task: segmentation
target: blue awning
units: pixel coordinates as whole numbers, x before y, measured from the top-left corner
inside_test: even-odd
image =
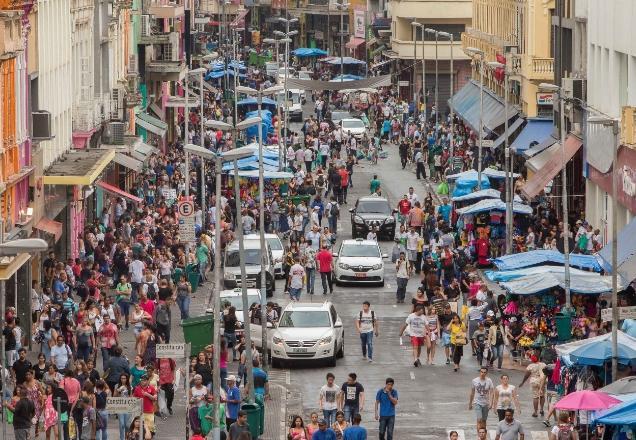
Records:
[[[292,50],[292,54],[298,57],[311,57],[324,56],[328,55],[328,52],[324,50],[316,48],[299,48],[293,51]]]
[[[623,279],[627,283],[631,283],[636,277],[636,217],[618,233],[617,260],[618,265],[617,272]],[[598,254],[602,267],[608,272],[612,272],[611,258],[612,256],[611,248],[612,242],[609,242],[602,248]]]
[[[475,131],[479,131],[480,101],[480,86],[476,81],[470,80],[467,84],[452,97],[448,102],[455,112]],[[500,97],[485,86],[483,89],[483,128],[491,132],[504,123],[506,117],[504,104]],[[510,105],[508,108],[508,118],[512,119],[518,112]]]
[[[510,137],[525,121],[526,120],[520,117],[513,122],[513,123],[509,125],[507,132],[507,136]],[[505,142],[506,137],[506,133],[504,133],[498,137],[495,141],[492,147],[493,148],[497,148]]]
[[[530,144],[533,143],[540,144],[551,136],[554,129],[553,122],[551,119],[528,119],[526,125],[511,145],[511,149],[516,152],[519,153],[530,148]]]
[[[536,250],[520,253],[507,255],[491,260],[500,270],[511,270],[543,264],[549,263],[556,264],[564,264],[564,256],[559,251],[553,250]],[[586,269],[590,269],[598,272],[601,270],[601,266],[594,255],[574,254],[570,254],[569,258],[571,266]]]

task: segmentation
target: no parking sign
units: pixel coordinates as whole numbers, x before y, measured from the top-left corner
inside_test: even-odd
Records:
[[[187,242],[191,242],[195,241],[195,237],[194,210],[194,203],[190,201],[183,201],[178,203],[179,223],[179,230],[181,241]]]

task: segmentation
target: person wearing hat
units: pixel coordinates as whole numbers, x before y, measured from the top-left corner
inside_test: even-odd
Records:
[[[144,428],[149,430],[153,434],[155,431],[154,401],[157,401],[157,392],[156,388],[149,384],[149,379],[147,375],[143,375],[138,386],[133,390],[133,396],[139,398],[143,399],[143,408]]]
[[[236,385],[237,380],[235,375],[229,375],[226,379],[227,384],[226,393],[226,425],[229,426],[233,424],[238,418],[238,414],[240,409],[241,403],[241,394],[239,389]]]
[[[336,435],[332,428],[327,427],[326,421],[323,417],[318,420],[318,430],[314,432],[312,436],[312,440],[336,440]]]

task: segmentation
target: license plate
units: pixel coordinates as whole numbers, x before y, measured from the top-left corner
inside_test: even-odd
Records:
[[[255,288],[256,286],[256,282],[254,281],[247,281],[246,284],[247,287],[250,288]]]
[[[367,276],[367,274],[365,273],[355,273],[355,277],[358,278],[366,278]]]
[[[307,353],[307,348],[294,348],[293,347],[292,352],[297,353]]]

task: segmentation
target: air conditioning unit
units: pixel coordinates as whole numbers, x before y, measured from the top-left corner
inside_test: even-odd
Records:
[[[562,83],[564,90],[569,97],[579,100],[584,101],[586,100],[586,80],[582,79],[574,78],[563,78]]]
[[[105,129],[103,136],[104,140],[104,143],[115,145],[124,145],[125,126],[125,122],[110,122],[106,124]]]
[[[147,14],[143,14],[142,16],[141,14],[141,36],[144,37],[149,37],[151,34],[151,16]]]
[[[43,110],[37,110],[32,112],[31,137],[33,141],[43,141],[53,139],[53,135],[51,129],[51,113],[47,111]]]

